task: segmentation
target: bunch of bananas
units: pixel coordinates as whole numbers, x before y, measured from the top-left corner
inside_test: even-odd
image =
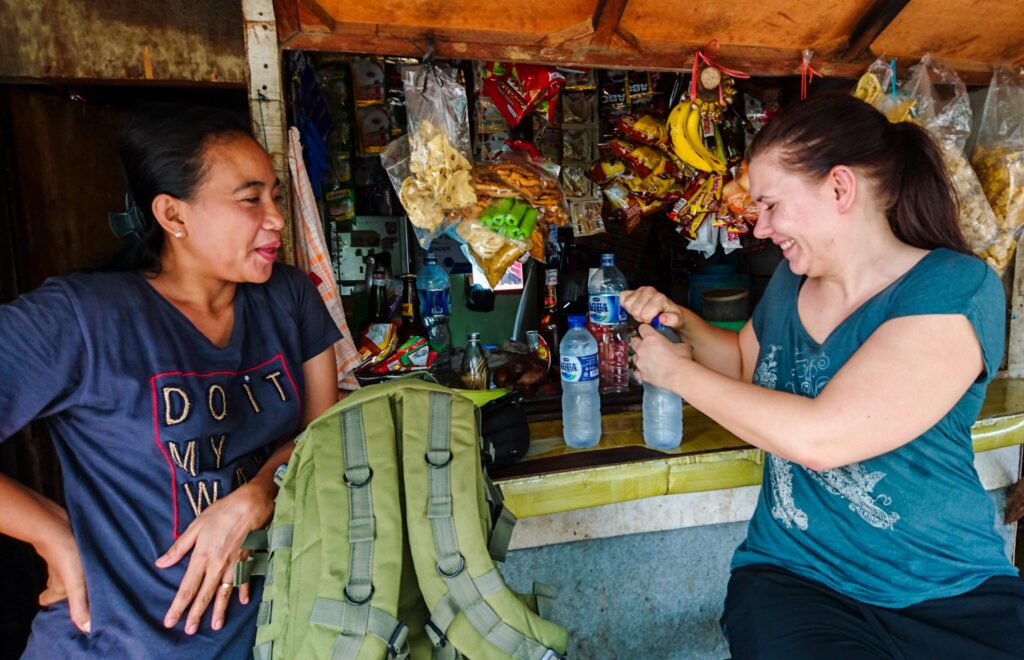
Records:
[[[724,173],[727,167],[723,141],[716,125],[714,126],[715,154],[705,146],[701,128],[701,106],[703,102],[699,99],[692,100],[683,99],[670,113],[667,122],[671,149],[677,157],[689,166],[699,171],[708,172]]]

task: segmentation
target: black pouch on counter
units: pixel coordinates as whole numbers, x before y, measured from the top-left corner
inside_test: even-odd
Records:
[[[484,460],[488,467],[502,467],[510,465],[522,459],[528,451],[530,440],[527,418],[522,406],[522,396],[519,392],[513,391],[480,407],[481,427]]]

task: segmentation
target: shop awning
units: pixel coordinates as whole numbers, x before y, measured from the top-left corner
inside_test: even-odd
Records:
[[[792,75],[800,72],[802,50],[814,50],[814,67],[826,75],[857,76],[876,57],[883,54],[911,63],[928,51],[957,68],[969,83],[987,83],[993,65],[1016,68],[1024,64],[1024,7],[1019,0],[843,0],[835,3],[812,0],[734,0],[730,2],[681,0],[368,0],[274,0],[279,39],[285,49],[413,56],[423,56],[431,42],[438,58],[489,59],[617,68],[686,69],[692,65],[694,52],[715,39],[722,45],[716,60],[754,75]]]

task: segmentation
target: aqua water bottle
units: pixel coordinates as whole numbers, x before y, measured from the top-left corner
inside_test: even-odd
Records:
[[[596,446],[601,438],[601,423],[597,343],[585,327],[586,316],[572,314],[568,319],[569,329],[559,344],[562,398],[563,439],[569,447],[584,448]]]
[[[437,264],[436,257],[431,251],[426,253],[423,266],[416,275],[416,284],[423,322],[427,330],[431,348],[439,354],[435,366],[443,370],[450,366],[450,354],[451,338],[449,329],[450,305],[450,284],[448,275],[442,267]]]
[[[628,287],[624,274],[615,266],[615,254],[602,254],[600,268],[591,277],[588,283],[589,319],[588,329],[594,337],[598,345],[600,377],[600,391],[605,392],[621,392],[627,390],[629,381],[628,356],[628,344],[626,322],[626,314],[620,303],[620,293]]]
[[[660,388],[645,382],[643,386],[642,420],[644,441],[647,446],[657,449],[669,449],[678,447],[681,442],[683,431],[682,400],[680,396],[669,390]],[[655,317],[650,324],[673,343],[679,343],[679,338],[674,331],[660,323],[659,318]]]

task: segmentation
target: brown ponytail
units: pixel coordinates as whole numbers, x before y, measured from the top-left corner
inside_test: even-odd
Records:
[[[868,173],[880,198],[891,228],[898,239],[910,245],[928,250],[943,247],[971,255],[959,226],[956,199],[938,148],[924,129],[910,122],[890,123],[883,114],[861,100],[847,94],[829,93],[814,96],[785,108],[753,139],[748,149],[748,160],[771,149],[780,148],[780,158],[785,165],[816,180],[823,180],[837,164],[860,168]]]

